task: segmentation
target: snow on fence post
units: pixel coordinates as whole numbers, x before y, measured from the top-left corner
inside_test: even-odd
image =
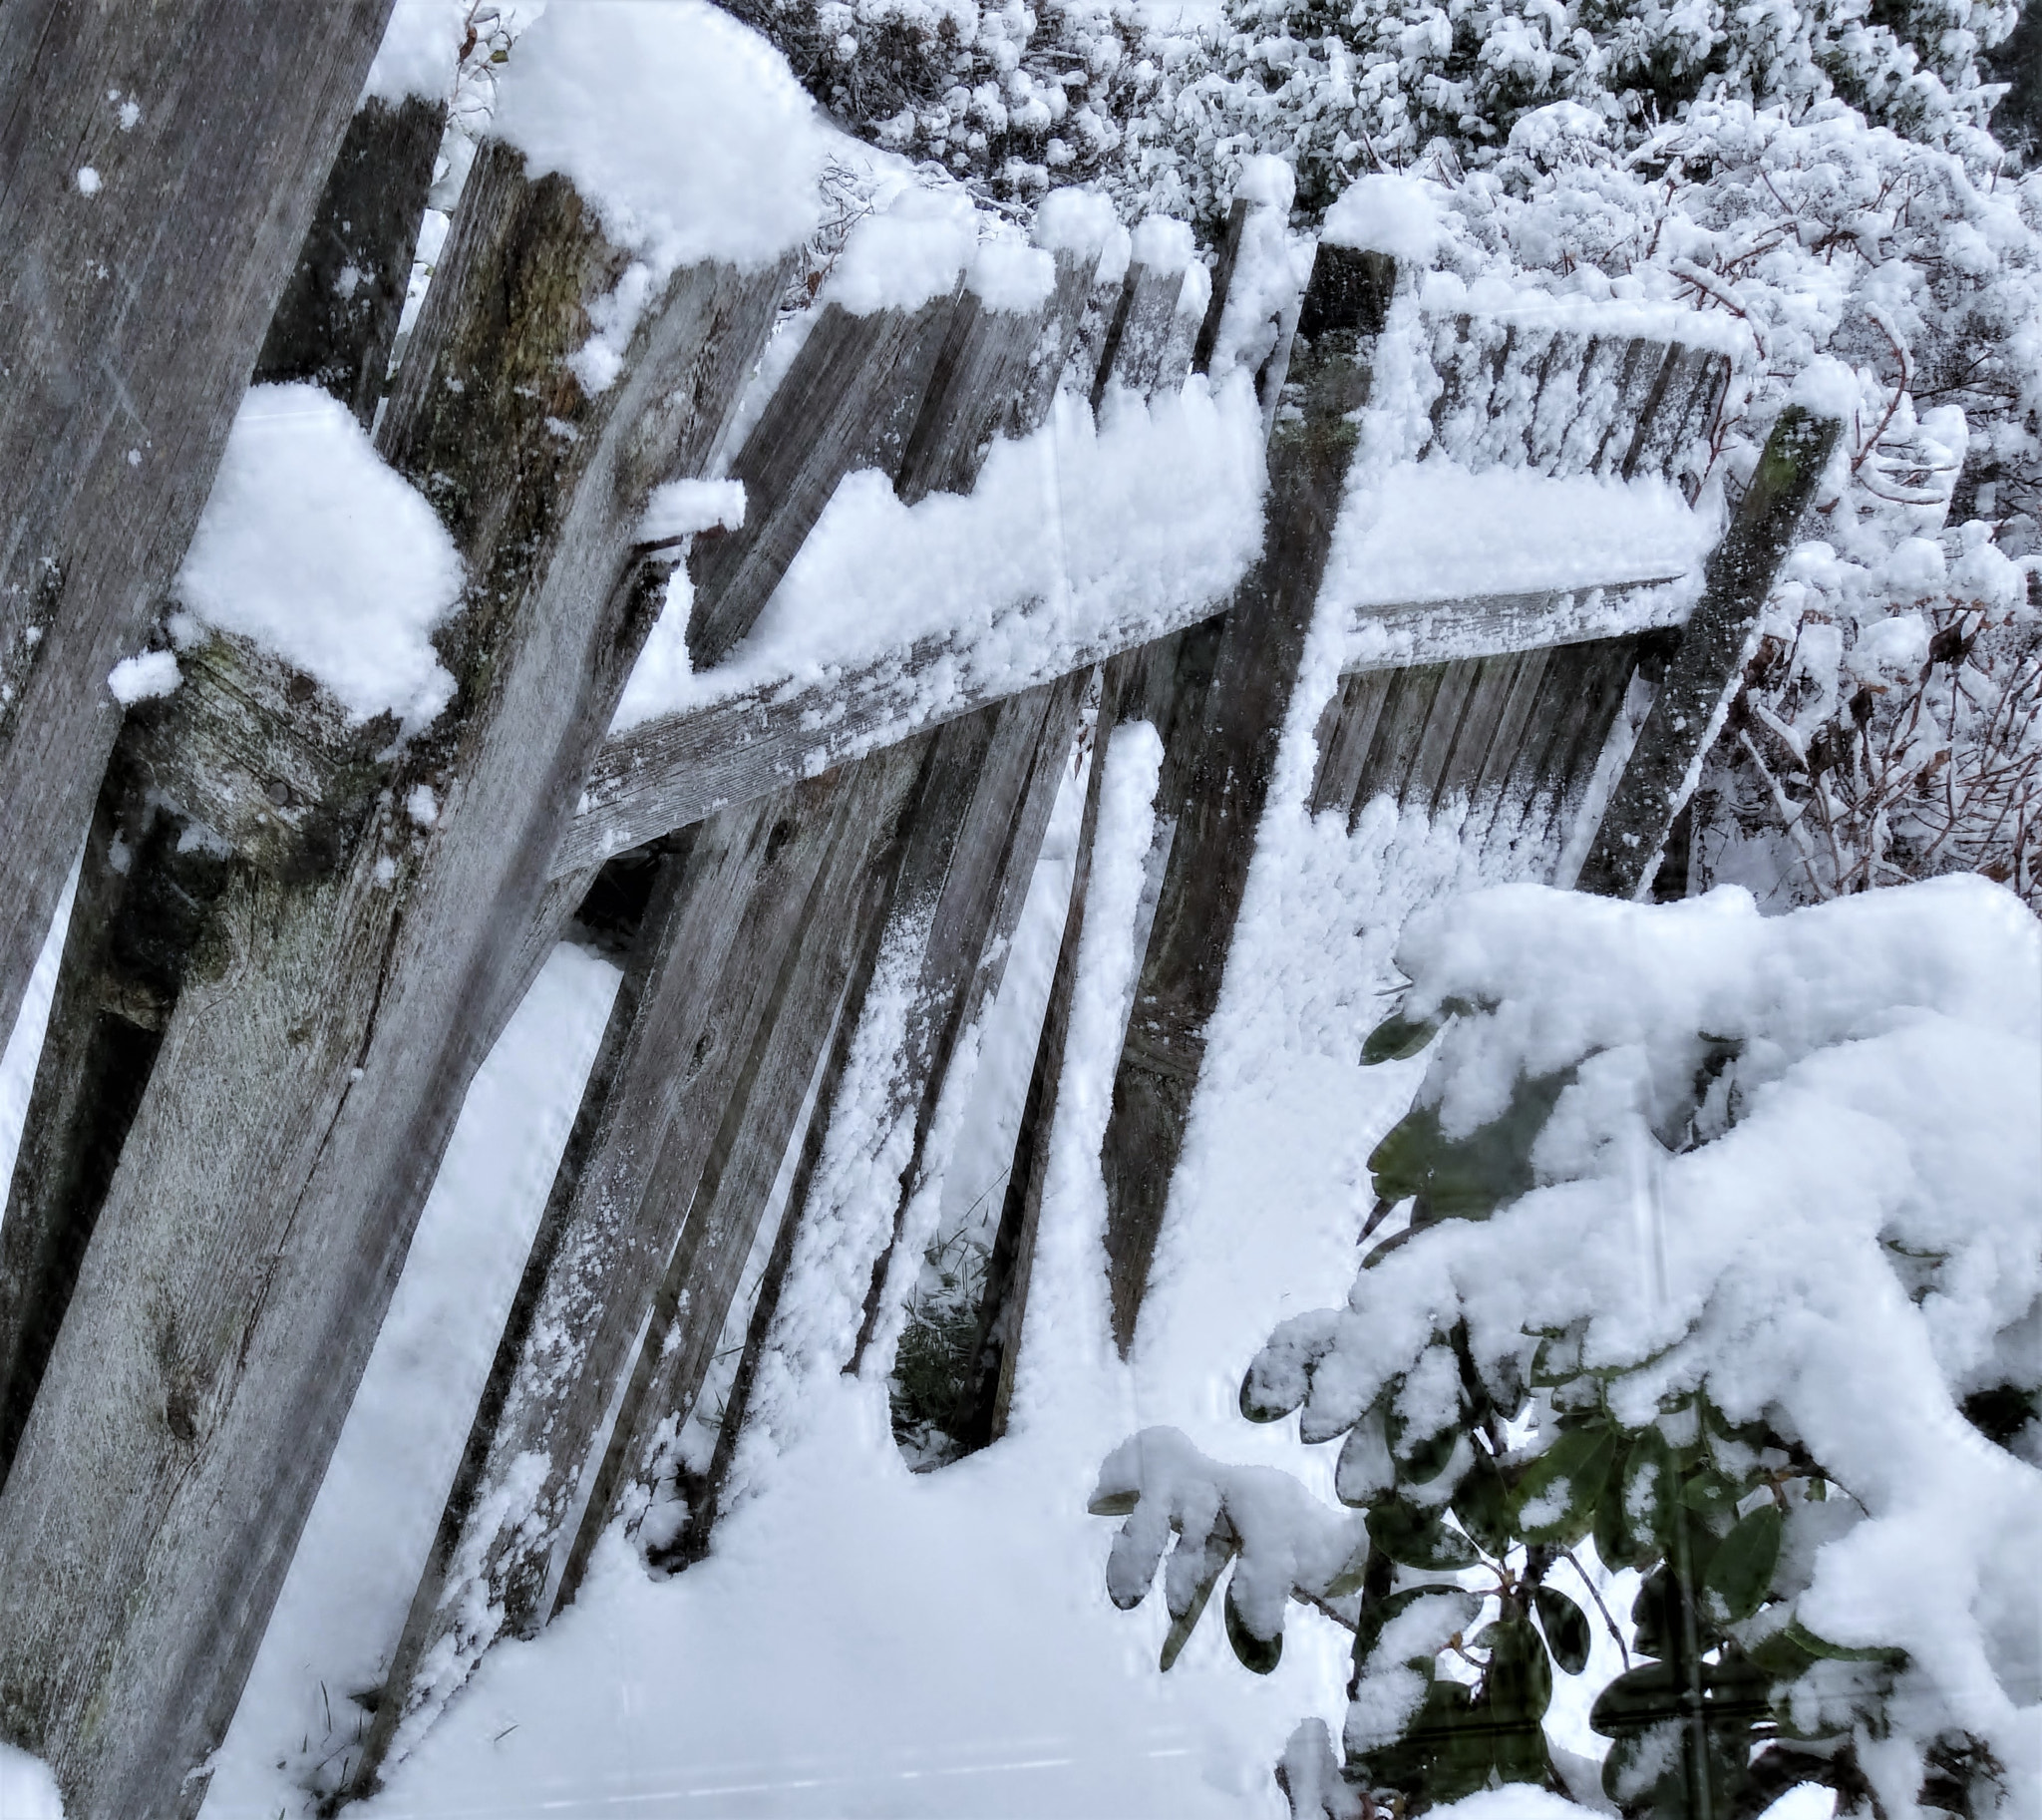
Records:
[[[315,807],[327,816],[353,793],[340,774],[352,770],[374,790],[374,756],[397,732],[388,717],[360,725],[304,678],[237,637],[225,635],[186,658],[175,698],[142,699],[127,712],[88,836],[57,983],[0,1236],[0,1485],[4,1480],[94,1224],[191,953],[227,873],[212,834],[284,863]],[[380,395],[446,109],[413,96],[393,106],[370,96],[354,116],[257,362],[255,383],[312,380],[341,400],[367,428]],[[352,263],[359,277],[337,289],[336,275]]]
[[[1098,366],[1088,400],[1097,415],[1111,382],[1147,396],[1157,387],[1191,252],[1191,237],[1188,225],[1165,216],[1145,218],[1134,234],[1130,264],[1104,335]]]
[[[1124,1352],[1130,1343],[1202,1052],[1202,1028],[1213,1011],[1282,727],[1328,551],[1356,430],[1350,417],[1368,398],[1371,345],[1384,326],[1397,268],[1390,256],[1321,240],[1302,304],[1285,388],[1299,412],[1280,416],[1272,442],[1263,551],[1221,624],[1209,688],[1183,702],[1169,734],[1157,814],[1176,828],[1119,1068],[1104,1154],[1108,1201],[1107,1249],[1116,1340]]]
[[[342,401],[366,429],[372,427],[405,303],[419,231],[447,117],[446,103],[409,95],[394,103],[377,96],[366,98],[347,129],[290,280],[277,304],[255,365],[253,383],[314,382]]]
[[[768,329],[788,264],[750,244],[723,264],[712,247],[662,280],[611,238],[564,176],[526,177],[519,153],[498,142],[480,154],[381,438],[391,465],[423,484],[469,566],[462,610],[440,636],[455,701],[386,765],[366,818],[301,870],[239,854],[206,935],[198,989],[177,1000],[0,1502],[0,1693],[9,1733],[52,1759],[75,1814],[138,1816],[193,1812],[378,1326],[467,1083],[512,1006],[501,982],[655,603],[634,540],[652,486],[707,459]],[[650,292],[586,390],[591,331],[618,321],[612,293],[636,266]]]
[[[1725,535],[1708,559],[1703,590],[1619,779],[1577,882],[1577,889],[1622,898],[1634,897],[1650,884],[1674,820],[1691,793],[1700,765],[1737,689],[1750,640],[1777,572],[1841,434],[1841,421],[1792,403],[1777,420]]]
[[[77,7],[64,0],[11,0],[0,20],[0,471],[9,478],[0,517],[0,1030],[10,1030],[85,830],[122,713],[105,680],[117,662],[138,650],[200,513],[241,392],[372,61],[391,0],[342,0],[312,9],[279,8],[259,0],[181,0],[154,7]]]

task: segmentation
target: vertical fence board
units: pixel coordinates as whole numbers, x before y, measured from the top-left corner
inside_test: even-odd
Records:
[[[200,514],[249,370],[301,243],[376,48],[391,0],[343,0],[313,9],[281,9],[251,0],[181,0],[151,7],[79,7],[66,0],[14,0],[0,9],[0,472],[9,478],[0,513],[0,1028],[9,1031],[86,829],[121,714],[104,681],[115,663],[138,649]],[[130,100],[141,110],[128,128],[119,109]]]

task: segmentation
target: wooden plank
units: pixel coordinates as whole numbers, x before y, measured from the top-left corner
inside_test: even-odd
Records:
[[[1193,344],[1191,366],[1193,372],[1202,375],[1209,374],[1217,343],[1251,205],[1245,196],[1232,200],[1217,249],[1207,305]]]
[[[827,300],[800,352],[731,465],[731,476],[744,484],[748,510],[739,531],[697,535],[688,559],[694,596],[687,645],[698,670],[717,664],[749,631],[846,474],[869,466],[894,471],[921,412],[923,399],[951,330],[958,299],[951,290],[911,311],[887,309],[860,316]]]
[[[1106,1240],[1116,1338],[1123,1350],[1129,1345],[1202,1054],[1202,1027],[1216,1004],[1223,965],[1335,520],[1356,430],[1351,415],[1367,400],[1369,350],[1385,319],[1395,267],[1382,255],[1359,253],[1321,241],[1302,305],[1288,383],[1299,409],[1281,412],[1272,446],[1264,554],[1242,585],[1220,635],[1212,685],[1195,728],[1168,742],[1182,753],[1159,795],[1159,815],[1176,821],[1176,834],[1116,1081],[1104,1156],[1109,1208]]]
[[[1693,407],[1706,388],[1712,390],[1717,357],[1705,348],[1675,344],[1639,422],[1621,471],[1626,480],[1644,476],[1671,477],[1692,425]]]
[[[394,106],[374,97],[365,100],[346,131],[290,279],[283,290],[254,366],[253,383],[307,382],[319,385],[347,406],[366,430],[373,423],[407,295],[414,253],[446,121],[446,104],[413,96]]]
[[[1129,621],[1042,651],[1038,667],[1019,671],[1002,662],[981,673],[944,637],[919,640],[904,657],[888,654],[859,669],[813,684],[768,683],[687,714],[657,717],[606,741],[592,766],[580,807],[550,865],[555,874],[573,873],[713,813],[998,700],[1002,695],[1072,673],[1214,616],[1221,602],[1187,599],[1169,619]],[[1563,637],[1589,637],[1616,613],[1627,623],[1678,623],[1686,598],[1656,577],[1607,587],[1475,597],[1370,608],[1355,621],[1374,649],[1354,660],[1356,668],[1428,660],[1434,652],[1488,656]],[[937,664],[946,665],[953,694],[932,707],[921,679]]]
[[[1509,730],[1503,713],[1511,698],[1521,661],[1517,654],[1471,660],[1471,683],[1453,745],[1441,763],[1427,808],[1435,816],[1455,800],[1471,807],[1489,755]]]
[[[1093,729],[1091,762],[1063,930],[1002,1204],[982,1289],[972,1377],[963,1394],[955,1438],[965,1453],[987,1446],[1006,1432],[1049,1162],[1049,1149],[1065,1062],[1103,789],[1106,747],[1121,712],[1132,659],[1119,657],[1104,667]]]
[[[1345,676],[1323,713],[1317,738],[1319,757],[1308,805],[1314,814],[1335,808],[1348,811],[1370,751],[1394,672],[1386,668]]]
[[[483,148],[380,440],[394,467],[426,484],[469,566],[465,607],[440,642],[460,693],[444,719],[389,762],[388,795],[324,870],[296,879],[236,863],[130,1132],[0,1503],[0,1674],[10,1734],[53,1759],[80,1812],[150,1815],[194,1807],[370,1348],[466,1086],[509,1012],[493,986],[519,942],[551,853],[650,615],[630,543],[652,485],[704,462],[766,334],[783,275],[707,266],[677,272],[637,325],[618,383],[588,400],[565,363],[588,335],[588,313],[631,262],[558,176],[528,182],[515,153]],[[402,806],[420,784],[436,792],[437,817],[421,829]]]
[[[938,736],[932,788],[954,771],[965,809],[954,818],[956,835],[919,868],[912,854],[902,882],[918,895],[934,894],[935,908],[919,957],[907,1027],[889,1086],[888,1123],[911,1122],[912,1137],[894,1206],[891,1237],[873,1262],[858,1333],[846,1370],[861,1369],[885,1304],[903,1298],[921,1265],[919,1247],[902,1248],[909,1210],[929,1174],[928,1144],[956,1044],[996,992],[1077,729],[1083,678],[1069,677],[972,719],[987,721],[982,748],[948,760],[946,730]]]
[[[1840,424],[1792,406],[1779,417],[1724,537],[1708,560],[1702,594],[1612,797],[1580,877],[1579,889],[1628,899],[1649,884],[1671,823],[1691,793],[1698,767],[1737,686],[1747,646],[1772,583],[1842,429]]]
[[[1406,799],[1434,703],[1452,665],[1437,663],[1402,668],[1393,673],[1367,757],[1359,773],[1350,814],[1350,827],[1367,803],[1382,795],[1401,805]]]
[[[4,1481],[71,1294],[126,1133],[146,1084],[190,952],[227,870],[213,843],[182,844],[183,819],[151,809],[117,762],[99,803],[83,860],[57,983],[0,1233],[0,1484]]]
[[[1402,793],[1402,801],[1431,815],[1449,761],[1460,737],[1463,721],[1477,681],[1480,660],[1464,659],[1444,666],[1413,751],[1411,768]]]
[[[1106,335],[1090,395],[1091,409],[1098,414],[1110,382],[1145,396],[1157,389],[1185,275],[1184,268],[1155,268],[1136,261],[1130,265]]]
[[[860,877],[885,849],[924,764],[919,741],[704,823],[663,868],[544,1217],[353,1783],[368,1793],[387,1755],[406,1752],[500,1634],[529,1635],[543,1622],[574,1525],[581,1474],[625,1372],[733,1102],[742,1109],[792,986],[809,930],[836,903],[860,896]]]
[[[122,712],[104,682],[114,664],[140,648],[201,512],[247,376],[303,239],[378,42],[392,0],[341,0],[313,9],[279,8],[259,0],[167,0],[151,7],[81,7],[68,0],[12,0],[0,10],[0,1029],[13,1030],[25,987],[87,828]]]
[[[220,841],[275,873],[319,865],[364,815],[383,778],[375,756],[398,736],[392,715],[359,725],[325,692],[242,638],[222,634],[183,654],[175,693],[140,703],[126,716],[95,816],[0,1237],[0,1484],[4,1480],[194,944],[226,877]],[[445,109],[411,101],[394,110],[373,102],[356,115],[267,337],[256,379],[319,378],[371,413],[403,292]],[[368,279],[343,303],[333,291],[340,258],[359,259]],[[364,393],[358,379],[372,365],[377,387]]]
[[[1015,393],[1012,411],[1001,433],[1017,437],[1046,421],[1061,379],[1075,355],[1098,261],[1096,247],[1081,252],[1065,248],[1054,253],[1057,279],[1044,315],[1042,333],[1030,357],[1028,377]]]

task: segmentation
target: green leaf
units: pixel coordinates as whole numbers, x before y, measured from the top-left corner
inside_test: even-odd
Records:
[[[1675,1720],[1618,1734],[1603,1761],[1601,1781],[1605,1793],[1625,1816],[1652,1816],[1654,1820],[1690,1820],[1685,1766],[1680,1747],[1680,1726]]]
[[[1369,1160],[1377,1195],[1392,1202],[1418,1195],[1425,1205],[1413,1216],[1414,1228],[1449,1218],[1482,1220],[1534,1186],[1530,1153],[1557,1098],[1574,1074],[1571,1068],[1555,1074],[1519,1080],[1504,1115],[1462,1138],[1447,1139],[1436,1107],[1417,1107],[1379,1143]]]
[[[1159,1663],[1160,1671],[1168,1673],[1191,1635],[1208,1603],[1219,1572],[1231,1555],[1222,1551],[1211,1574],[1201,1577],[1185,1612],[1173,1619],[1162,1646]]]
[[[1339,1600],[1361,1591],[1365,1585],[1372,1553],[1372,1545],[1364,1532],[1362,1539],[1344,1567],[1323,1589],[1321,1596],[1328,1600]]]
[[[1554,1660],[1567,1674],[1578,1674],[1585,1668],[1590,1652],[1591,1634],[1589,1621],[1576,1603],[1555,1589],[1540,1584],[1533,1591],[1534,1606]]]
[[[1370,1535],[1376,1546],[1398,1564],[1431,1571],[1450,1571],[1476,1565],[1481,1555],[1466,1539],[1446,1529],[1438,1512],[1423,1510],[1395,1497],[1377,1504],[1368,1511],[1367,1522]]]
[[[1784,1519],[1777,1505],[1769,1502],[1740,1519],[1715,1551],[1704,1580],[1704,1588],[1721,1601],[1727,1622],[1741,1622],[1756,1613],[1771,1585],[1781,1549]]]
[[[1905,1651],[1897,1648],[1876,1646],[1852,1646],[1835,1643],[1818,1636],[1797,1618],[1789,1622],[1788,1630],[1797,1644],[1813,1656],[1836,1660],[1875,1663],[1893,1667],[1903,1666],[1907,1659]]]
[[[1634,1600],[1631,1616],[1635,1631],[1632,1646],[1641,1654],[1662,1658],[1676,1654],[1680,1630],[1680,1612],[1677,1582],[1670,1565],[1663,1565],[1644,1579]]]
[[[1379,1402],[1350,1430],[1340,1452],[1335,1471],[1335,1492],[1340,1501],[1351,1508],[1369,1506],[1391,1490],[1396,1480],[1395,1464],[1389,1450],[1384,1412]]]
[[[1549,1706],[1553,1683],[1550,1663],[1544,1641],[1528,1618],[1514,1612],[1488,1627],[1475,1641],[1491,1651],[1485,1686],[1489,1704],[1500,1726],[1536,1725]]]
[[[1122,1517],[1132,1514],[1138,1506],[1140,1498],[1139,1492],[1131,1490],[1096,1494],[1088,1504],[1088,1513],[1097,1517]]]
[[[1480,1610],[1480,1600],[1464,1589],[1450,1585],[1425,1585],[1400,1591],[1363,1608],[1357,1620],[1354,1659],[1358,1665],[1365,1666],[1389,1624],[1412,1606],[1422,1600],[1444,1598],[1456,1601],[1462,1624],[1471,1623]],[[1411,1665],[1421,1666],[1430,1677],[1434,1664],[1430,1655],[1412,1658]]]
[[[1372,1066],[1394,1060],[1409,1059],[1422,1051],[1443,1028],[1444,1019],[1436,1016],[1429,1019],[1407,1018],[1400,1010],[1378,1024],[1363,1042],[1360,1059],[1362,1066]]]
[[[1531,1462],[1512,1499],[1519,1532],[1527,1542],[1570,1546],[1586,1535],[1615,1461],[1616,1433],[1607,1423],[1596,1422],[1565,1430],[1545,1453]]]
[[[1277,1666],[1282,1652],[1282,1637],[1280,1632],[1272,1638],[1261,1638],[1248,1628],[1237,1607],[1233,1582],[1229,1580],[1223,1606],[1226,1634],[1236,1656],[1245,1667],[1256,1674],[1267,1674]]]
[[[1255,1395],[1253,1390],[1254,1372],[1252,1365],[1241,1381],[1238,1397],[1238,1406],[1243,1417],[1252,1422],[1264,1424],[1282,1420],[1298,1406],[1296,1402],[1284,1403],[1265,1401]]]
[[[1474,1460],[1456,1488],[1450,1507],[1472,1540],[1489,1556],[1500,1558],[1506,1555],[1513,1541],[1510,1523],[1510,1496],[1500,1468],[1494,1458],[1477,1447]]]
[[[1654,1660],[1618,1675],[1599,1695],[1590,1710],[1588,1725],[1599,1734],[1613,1738],[1642,1731],[1660,1722],[1681,1717],[1679,1689],[1673,1664]]]
[[[1661,1554],[1670,1547],[1674,1514],[1678,1507],[1678,1476],[1671,1449],[1656,1428],[1646,1428],[1633,1438],[1623,1466],[1623,1517],[1630,1534],[1642,1543],[1648,1538]]]
[[[1648,1525],[1632,1525],[1626,1510],[1626,1488],[1630,1479],[1629,1465],[1630,1453],[1628,1446],[1613,1470],[1596,1505],[1592,1531],[1596,1555],[1611,1571],[1644,1567],[1658,1553]]]
[[[1686,1510],[1699,1516],[1719,1534],[1735,1523],[1735,1512],[1739,1497],[1738,1487],[1726,1476],[1709,1466],[1689,1477],[1683,1489],[1682,1504]]]
[[[1492,1717],[1465,1684],[1449,1679],[1436,1679],[1398,1742],[1364,1754],[1358,1767],[1369,1786],[1391,1788],[1438,1803],[1461,1799],[1486,1785],[1494,1762]]]

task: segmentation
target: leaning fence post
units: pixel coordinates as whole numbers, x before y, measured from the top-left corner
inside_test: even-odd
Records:
[[[0,1031],[10,1031],[84,833],[122,713],[105,682],[114,664],[139,649],[202,509],[242,390],[372,60],[392,0],[341,0],[313,8],[281,8],[255,0],[176,0],[170,5],[77,7],[65,0],[9,0],[0,18]],[[124,72],[119,94],[109,93],[108,72]]]
[[[0,1504],[0,1693],[10,1734],[52,1759],[73,1812],[86,1816],[187,1813],[203,1795],[203,1762],[225,1728],[369,1350],[466,1085],[510,1010],[499,985],[654,605],[633,539],[653,485],[701,469],[770,324],[785,264],[692,263],[655,285],[606,386],[589,393],[573,363],[634,253],[612,241],[564,177],[527,178],[517,151],[498,144],[481,154],[381,438],[392,465],[423,483],[469,564],[464,608],[441,635],[457,698],[445,714],[384,767],[361,817],[291,865],[240,854],[213,920],[201,990],[181,993],[118,1167]]]
[[[1668,831],[1694,787],[1700,766],[1736,691],[1747,649],[1775,577],[1842,431],[1841,423],[1791,404],[1777,420],[1725,535],[1707,561],[1703,590],[1606,809],[1576,889],[1622,898],[1636,897],[1657,869]]]

